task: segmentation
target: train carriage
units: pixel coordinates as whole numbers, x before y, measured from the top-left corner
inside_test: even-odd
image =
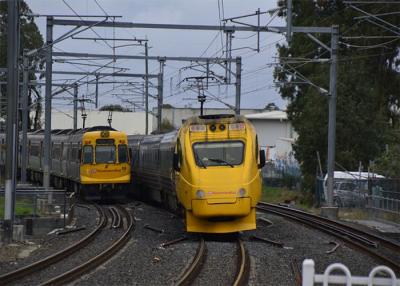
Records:
[[[140,188],[139,192],[144,193],[148,197],[165,205],[171,209],[183,208],[187,232],[225,233],[256,229],[255,207],[261,195],[261,175],[259,169],[265,164],[265,155],[259,148],[255,131],[252,125],[244,117],[231,115],[215,115],[189,118],[183,125],[180,130],[162,135],[155,135],[140,137],[128,137],[129,144],[135,154],[139,154],[138,162],[132,166],[133,176],[146,188]]]
[[[86,198],[100,198],[107,194],[124,194],[128,189],[131,179],[130,155],[129,153],[127,135],[123,132],[118,131],[106,126],[97,126],[89,128],[74,130],[70,129],[62,130],[52,130],[51,139],[51,151],[50,155],[51,163],[51,185],[57,188],[66,188],[77,193]],[[27,164],[28,178],[32,181],[42,183],[43,179],[44,155],[44,133],[42,129],[34,132],[28,133],[28,160]],[[4,133],[1,136],[2,147],[4,147]],[[4,157],[5,152],[3,150],[0,158]]]

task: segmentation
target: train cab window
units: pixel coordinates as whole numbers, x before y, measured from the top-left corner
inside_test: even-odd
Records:
[[[125,163],[129,162],[128,155],[128,150],[127,145],[118,145],[118,162],[121,163]]]
[[[98,145],[97,144],[95,153],[96,159],[96,163],[115,163],[116,157],[116,150],[115,145]]]
[[[93,162],[93,147],[89,145],[85,145],[83,148],[82,159],[82,163],[85,164],[92,164]]]
[[[258,149],[259,151],[258,141],[258,137],[256,134],[255,143],[255,150],[256,162],[258,159],[259,152]]]
[[[193,148],[196,164],[200,167],[205,168],[209,166],[228,166],[233,167],[242,164],[243,160],[244,150],[244,143],[240,141],[225,141],[223,142],[199,142],[194,144]]]

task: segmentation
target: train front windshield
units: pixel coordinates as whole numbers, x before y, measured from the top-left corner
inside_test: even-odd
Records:
[[[199,142],[194,144],[193,148],[196,164],[200,167],[206,168],[209,166],[228,166],[233,167],[242,164],[243,160],[244,150],[244,143],[240,141],[225,141],[223,142]]]
[[[96,163],[115,163],[116,157],[116,150],[115,145],[97,145],[96,148]]]

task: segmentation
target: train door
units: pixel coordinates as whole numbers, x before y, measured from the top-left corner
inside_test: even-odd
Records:
[[[64,164],[65,160],[64,159],[64,142],[61,142],[60,159],[60,164],[61,176],[63,177],[65,176],[65,172],[63,171],[65,171]]]
[[[42,140],[40,143],[39,163],[39,168],[42,169],[44,157],[43,142]]]

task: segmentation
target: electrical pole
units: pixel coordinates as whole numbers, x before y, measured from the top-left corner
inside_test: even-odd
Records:
[[[21,107],[22,121],[22,126],[21,159],[21,182],[26,184],[27,176],[27,143],[28,121],[29,117],[28,98],[28,92],[29,70],[29,60],[26,54],[26,51],[24,51],[23,58],[23,87]]]
[[[74,85],[73,102],[73,129],[75,130],[77,129],[77,125],[78,109],[78,84],[75,83]]]
[[[13,234],[13,228],[15,209],[16,174],[17,168],[18,127],[17,126],[18,120],[17,116],[18,98],[18,64],[19,30],[19,0],[8,0],[7,46],[7,66],[8,70],[7,83],[7,112],[6,135],[6,155],[5,178],[5,201],[4,224],[4,241],[9,244],[12,240]]]
[[[46,42],[47,47],[46,50],[46,78],[45,101],[45,124],[44,147],[44,157],[43,180],[43,186],[47,191],[50,186],[50,176],[51,162],[50,158],[51,146],[51,115],[52,93],[52,55],[53,33],[53,17],[47,17]],[[53,199],[50,192],[48,198],[50,204]]]
[[[148,122],[149,104],[149,92],[148,94],[149,86],[148,67],[148,45],[146,41],[145,43],[145,85],[145,134],[148,135]]]
[[[165,64],[164,60],[160,60],[160,71],[158,83],[158,102],[157,106],[158,106],[157,125],[157,130],[159,133],[161,132],[162,116],[163,95],[163,82],[164,64]]]
[[[235,114],[239,115],[240,114],[240,110],[241,92],[241,57],[237,57],[236,60],[236,84],[235,82],[236,88],[235,109]]]
[[[338,47],[339,27],[336,25],[332,27],[331,42],[331,51],[330,74],[330,81],[329,112],[328,135],[328,145],[327,184],[327,206],[332,208],[333,204],[333,188],[334,180],[335,158],[335,148],[336,126],[336,113],[337,91],[337,67],[338,63],[337,58]]]
[[[98,106],[98,88],[99,76],[97,73],[95,77],[96,78],[95,83],[96,84],[95,87],[95,107],[97,110]]]

